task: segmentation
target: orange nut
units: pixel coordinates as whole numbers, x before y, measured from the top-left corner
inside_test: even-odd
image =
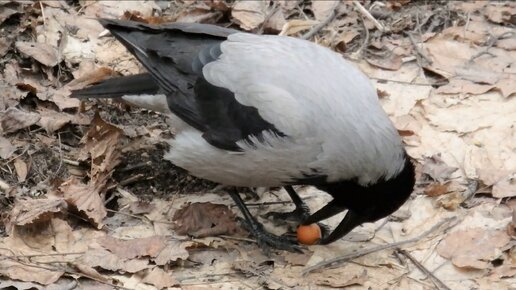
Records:
[[[307,245],[313,245],[317,243],[321,238],[321,231],[320,227],[316,224],[312,224],[308,225],[300,225],[297,229],[297,239],[299,243]]]

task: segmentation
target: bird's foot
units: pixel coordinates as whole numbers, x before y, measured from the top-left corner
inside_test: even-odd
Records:
[[[244,219],[240,219],[241,222],[246,229],[253,235],[257,242],[260,247],[265,253],[269,254],[272,247],[274,249],[284,250],[292,252],[303,252],[301,247],[294,236],[278,236],[268,232],[264,228],[262,224],[256,223],[250,223]]]
[[[270,218],[275,221],[285,222],[286,221],[293,221],[299,223],[300,223],[306,219],[310,216],[310,210],[306,204],[302,204],[301,206],[297,207],[292,211],[288,212],[269,212],[262,216],[268,219]]]

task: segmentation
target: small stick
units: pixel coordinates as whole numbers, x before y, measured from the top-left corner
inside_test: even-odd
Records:
[[[418,45],[417,45],[415,40],[411,33],[407,33],[408,36],[411,43],[418,54],[419,55],[429,64],[432,64],[433,62],[428,56],[427,57]]]
[[[335,2],[334,6],[331,11],[327,18],[322,22],[316,25],[305,34],[300,37],[301,39],[305,39],[305,40],[309,39],[316,34],[331,22],[337,15],[336,9],[340,3],[340,1],[336,1],[338,2]]]
[[[489,54],[492,55],[489,51],[490,48],[495,45],[498,40],[506,38],[506,37],[514,35],[514,33],[513,31],[509,31],[497,36],[491,36],[488,41],[486,47],[481,51],[470,58],[469,62],[471,63],[477,58],[485,54]]]
[[[140,173],[130,177],[120,182],[119,184],[123,186],[136,182],[140,180],[144,177],[144,176],[145,175]]]
[[[367,18],[372,21],[375,26],[380,32],[384,32],[386,31],[385,27],[370,14],[370,12],[357,1],[355,0],[353,3],[360,13],[364,15]]]
[[[371,253],[376,252],[387,249],[396,248],[404,245],[413,243],[419,241],[440,228],[445,224],[448,224],[458,219],[456,217],[452,217],[444,220],[438,223],[428,230],[417,236],[406,240],[383,245],[378,246],[366,249],[349,254],[322,262],[310,267],[309,267],[302,271],[302,274],[305,275],[316,270],[332,265],[336,264],[340,264]],[[455,225],[455,224],[448,226],[445,230]]]
[[[401,249],[397,249],[397,253],[398,252],[407,258],[422,272],[431,278],[436,288],[440,289],[451,290],[448,286],[437,277],[429,270],[412,256],[411,254],[406,251]]]

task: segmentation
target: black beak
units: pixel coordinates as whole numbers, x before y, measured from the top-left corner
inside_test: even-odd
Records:
[[[349,210],[348,211],[343,219],[333,232],[326,236],[323,236],[319,243],[323,245],[331,243],[341,238],[347,234],[356,227],[364,222],[365,222],[364,218],[353,211]],[[345,208],[338,206],[334,200],[325,206],[318,211],[313,214],[304,221],[303,224],[307,225],[315,223],[333,216],[345,210]]]

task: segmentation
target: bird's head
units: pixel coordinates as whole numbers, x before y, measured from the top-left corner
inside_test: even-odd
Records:
[[[407,156],[404,165],[401,171],[395,176],[389,179],[381,179],[374,183],[366,186],[361,185],[354,181],[347,181],[315,185],[320,189],[332,195],[334,199],[321,209],[307,219],[303,224],[311,224],[330,217],[347,209],[348,210],[344,218],[331,234],[321,239],[320,244],[328,244],[342,237],[361,224],[368,222],[374,222],[391,214],[404,204],[412,192],[415,184],[415,168]]]

